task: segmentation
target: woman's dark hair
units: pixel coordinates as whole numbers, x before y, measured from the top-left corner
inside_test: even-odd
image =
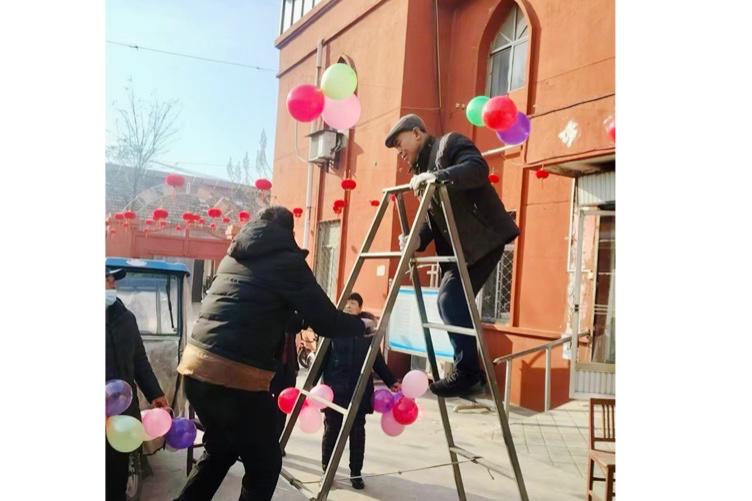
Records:
[[[348,300],[353,300],[357,302],[360,308],[363,304],[363,299],[361,295],[357,293],[352,293],[348,298]]]
[[[294,220],[292,212],[282,206],[273,206],[264,210],[258,215],[258,219],[271,222],[287,229],[290,231],[294,231]]]

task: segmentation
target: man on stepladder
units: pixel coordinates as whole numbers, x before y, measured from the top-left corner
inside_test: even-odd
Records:
[[[461,246],[467,265],[473,293],[477,294],[497,265],[506,245],[519,235],[519,229],[488,180],[489,168],[480,152],[470,139],[454,131],[437,138],[429,134],[422,119],[413,113],[403,117],[393,126],[385,141],[386,146],[398,150],[401,158],[407,162],[413,175],[409,186],[418,195],[425,183],[436,182],[447,186]],[[449,337],[454,349],[455,370],[445,378],[430,384],[430,390],[438,396],[451,398],[478,392],[482,379],[475,337],[450,332]],[[443,273],[438,296],[438,311],[445,324],[472,328],[472,322],[465,298],[457,265],[453,263],[441,263]],[[423,251],[433,240],[439,256],[453,256],[449,233],[437,190],[428,211],[428,219],[419,230],[420,241],[417,251]],[[402,234],[399,239],[400,249],[406,244],[407,236]]]

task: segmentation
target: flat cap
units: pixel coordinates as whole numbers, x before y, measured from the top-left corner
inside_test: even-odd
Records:
[[[411,131],[416,127],[425,132],[427,130],[424,122],[417,114],[409,114],[400,118],[387,135],[385,142],[386,147],[390,148],[394,147],[394,142],[398,134],[405,131]]]

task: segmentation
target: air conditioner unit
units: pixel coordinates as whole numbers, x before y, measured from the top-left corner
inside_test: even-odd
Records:
[[[325,165],[335,161],[337,153],[344,143],[338,137],[343,135],[332,129],[322,129],[307,136],[310,138],[309,149],[309,162]]]

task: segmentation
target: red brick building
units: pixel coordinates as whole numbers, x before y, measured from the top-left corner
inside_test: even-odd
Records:
[[[548,0],[319,0],[283,0],[280,37],[275,42],[280,52],[278,115],[274,161],[274,197],[287,207],[305,207],[308,142],[309,125],[297,126],[286,110],[286,97],[291,88],[304,83],[317,83],[317,54],[323,69],[336,62],[347,62],[357,71],[362,115],[356,126],[344,137],[344,147],[327,168],[315,168],[310,234],[311,266],[332,295],[337,295],[353,264],[374,212],[368,200],[379,199],[383,188],[408,182],[408,168],[384,143],[385,134],[401,115],[419,113],[434,136],[454,130],[472,138],[502,182],[495,185],[508,210],[513,211],[522,233],[499,264],[498,274],[484,288],[482,313],[486,335],[494,357],[519,351],[556,339],[570,331],[575,310],[579,315],[579,331],[593,331],[596,342],[580,350],[582,365],[597,372],[576,383],[578,393],[613,393],[614,353],[613,253],[615,148],[602,123],[615,112],[614,0],[578,0],[567,2]],[[508,94],[531,119],[533,131],[525,145],[497,152],[502,145],[491,131],[470,125],[463,106],[474,96]],[[530,408],[543,407],[544,351],[513,362],[511,402]],[[387,293],[390,273],[380,273],[379,263],[365,263],[357,288],[369,309],[379,310]],[[570,398],[570,367],[559,346],[552,352],[552,405],[559,405]],[[373,249],[396,249],[399,224],[394,211],[386,215],[387,230],[378,235]],[[575,300],[578,227],[582,217],[583,259],[579,298]],[[357,179],[358,189],[344,194],[339,184],[345,176]],[[340,215],[332,211],[333,200],[345,198],[348,204]],[[398,354],[390,357],[390,365],[404,369],[408,365]],[[297,225],[297,239],[302,245],[304,224]],[[551,173],[545,180],[535,176],[538,168]],[[497,376],[503,384],[504,372],[498,367]],[[417,204],[413,199],[408,206],[413,212]],[[319,120],[312,130],[324,128]]]

